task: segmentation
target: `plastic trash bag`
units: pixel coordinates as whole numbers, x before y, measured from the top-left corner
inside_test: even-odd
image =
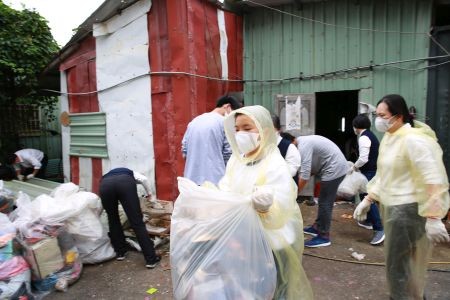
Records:
[[[1,181],[0,179],[0,213],[4,213],[8,214],[9,213],[13,210],[14,204],[16,197],[15,193],[9,190],[4,188],[2,179]]]
[[[39,223],[44,232],[47,225],[51,226],[56,225],[60,226],[64,224],[65,230],[73,236],[81,258],[84,263],[98,263],[113,258],[115,254],[107,235],[107,231],[102,224],[99,216],[102,210],[101,201],[97,195],[89,192],[79,191],[78,186],[72,183],[65,183],[56,188],[51,194],[53,197],[46,195],[41,195],[31,201],[26,194],[20,193],[17,203],[18,209],[12,213],[12,219],[24,238],[34,237],[37,238],[42,237],[36,229]]]
[[[171,244],[170,248],[174,299],[272,299],[276,286],[276,277],[277,273],[271,248],[266,239],[260,219],[252,206],[250,198],[236,194],[199,186],[185,178],[178,178],[178,186],[180,194],[175,203],[171,224]]]
[[[5,214],[0,213],[0,299],[19,299],[19,296],[26,295],[30,292],[30,272],[29,267],[23,257],[18,255],[13,244],[13,240],[16,235],[16,228],[11,222]]]
[[[347,199],[350,199],[356,195],[368,192],[367,189],[368,180],[361,172],[353,170],[353,162],[348,162],[349,166],[349,170],[346,175],[344,179],[338,187],[337,196]]]

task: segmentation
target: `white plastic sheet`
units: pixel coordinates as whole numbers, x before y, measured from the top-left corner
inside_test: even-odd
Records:
[[[276,277],[277,273],[271,248],[266,240],[261,222],[257,214],[253,208],[249,197],[200,186],[185,178],[178,178],[178,186],[181,194],[176,201],[172,217],[171,230],[171,254],[172,276],[175,299],[272,299],[276,286]]]

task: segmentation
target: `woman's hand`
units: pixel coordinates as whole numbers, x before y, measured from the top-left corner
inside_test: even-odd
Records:
[[[449,242],[450,240],[448,233],[445,227],[445,226],[440,219],[431,218],[427,218],[425,227],[426,233],[427,236],[430,241],[434,243],[445,242]]]
[[[261,213],[267,212],[272,204],[273,204],[273,198],[274,198],[273,194],[270,189],[263,187],[256,187],[251,197],[253,205],[255,209],[256,210]]]
[[[367,219],[367,214],[370,209],[372,202],[368,196],[366,196],[358,205],[355,210],[353,216],[353,218],[357,220],[358,221],[363,221]]]

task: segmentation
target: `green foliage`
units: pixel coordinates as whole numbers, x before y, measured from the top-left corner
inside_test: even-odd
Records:
[[[46,97],[38,96],[37,89],[38,79],[40,74],[50,60],[58,51],[58,47],[52,36],[46,20],[36,12],[25,9],[21,11],[14,10],[6,5],[0,0],[0,103],[4,104],[12,101],[18,103],[33,103],[40,106],[53,102]]]
[[[0,106],[5,111],[15,112],[18,104],[32,104],[43,108],[49,120],[53,119],[53,111],[57,102],[57,97],[42,96],[38,90],[38,78],[46,66],[55,55],[59,48],[52,35],[45,19],[35,11],[25,9],[20,11],[11,8],[0,0]],[[19,118],[11,112],[6,119],[3,115],[0,121],[0,127],[12,129],[7,132],[0,130],[0,144],[2,148],[6,147],[10,148],[17,147],[18,131],[22,124],[18,123]]]

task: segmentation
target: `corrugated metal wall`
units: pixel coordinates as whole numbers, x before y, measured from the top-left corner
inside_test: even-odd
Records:
[[[106,136],[106,113],[81,113],[79,114],[70,114],[70,125],[71,129],[70,134],[70,151],[68,155],[86,157],[90,157],[107,158],[108,156]]]
[[[212,77],[221,77],[223,67],[221,62],[220,51],[221,38],[219,33],[218,10],[216,6],[204,0],[187,0],[181,1],[160,0],[152,2],[152,8],[148,16],[150,48],[149,54],[152,71],[181,71],[205,75]],[[181,141],[188,123],[195,117],[200,114],[213,109],[219,96],[232,92],[242,91],[242,84],[183,76],[152,76],[151,80],[152,102],[152,113],[153,123],[157,198],[161,199],[174,200],[178,194],[176,177],[183,175],[184,165],[184,160],[181,155]],[[242,34],[243,30],[242,17],[228,12],[224,12],[226,31],[228,43],[227,53],[228,75],[230,79],[242,78]]]
[[[48,122],[43,112],[41,110],[41,125],[42,129],[39,135],[27,136],[20,136],[20,144],[22,148],[30,148],[42,150],[50,159],[61,158],[62,156],[62,148],[61,141],[60,126],[58,118],[59,114],[59,110],[57,108],[54,112],[54,114],[57,118],[53,122]]]
[[[304,19],[260,7],[252,8],[250,13],[244,16],[244,79],[267,79],[306,76],[325,73],[348,68],[408,59],[427,57],[429,52],[429,39],[426,34],[402,34],[397,32],[409,32],[424,33],[428,32],[431,21],[432,1],[416,0],[389,1],[385,0],[332,0],[328,1],[304,4],[300,7],[296,5],[290,5],[275,7],[288,13],[300,16]],[[360,101],[375,103],[384,95],[390,93],[401,93],[410,105],[415,105],[421,115],[425,113],[427,77],[426,70],[414,71],[402,70],[394,67],[415,69],[426,66],[427,61],[421,61],[346,73],[337,73],[313,79],[297,80],[267,83],[245,83],[245,104],[259,104],[272,108],[274,95],[278,93],[309,93],[323,91],[360,90]],[[392,31],[396,33],[377,32],[366,30],[349,29],[348,27]],[[329,26],[308,20],[306,18],[339,25]]]

